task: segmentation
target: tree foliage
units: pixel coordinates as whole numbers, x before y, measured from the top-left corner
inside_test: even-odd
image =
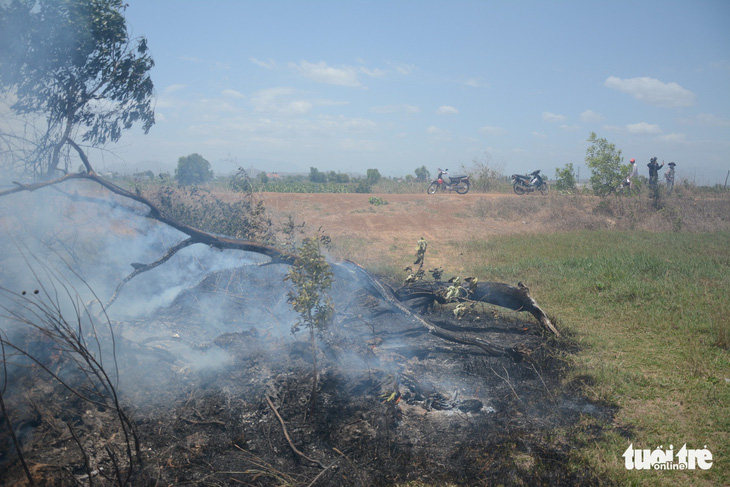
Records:
[[[310,167],[310,171],[309,178],[310,181],[316,183],[324,183],[328,180],[325,173],[320,171],[315,167]]]
[[[415,171],[416,180],[420,182],[425,182],[429,180],[430,178],[430,171],[426,168],[425,164],[419,168],[418,167]]]
[[[378,169],[367,169],[366,176],[367,181],[371,185],[377,184],[380,180],[382,176],[381,175]]]
[[[592,173],[590,180],[591,186],[594,192],[600,196],[604,196],[615,190],[620,184],[624,176],[625,168],[622,167],[622,152],[604,138],[600,138],[593,131],[587,140],[592,145],[587,149],[585,161]]]
[[[330,322],[334,311],[334,307],[328,295],[333,279],[333,272],[321,250],[321,243],[330,241],[328,237],[323,235],[318,238],[314,237],[306,237],[298,251],[298,256],[285,278],[294,285],[294,289],[288,292],[288,300],[292,307],[300,316],[298,322],[292,326],[292,333],[296,333],[303,326],[308,329],[312,353],[313,373],[313,382],[309,405],[309,413],[312,414],[316,403],[317,389],[317,356],[316,335],[322,333]]]
[[[195,153],[179,158],[177,167],[175,170],[175,177],[181,185],[199,184],[208,181],[213,178],[213,172],[210,163],[199,154]]]
[[[146,134],[154,123],[154,111],[152,106],[153,86],[149,73],[154,64],[145,38],[130,39],[124,15],[126,5],[120,0],[10,0],[0,5],[0,90],[15,100],[11,107],[16,114],[31,117],[43,116],[47,122],[32,145],[32,156],[26,167],[33,175],[50,177],[58,170],[62,151],[68,138],[78,138],[94,147],[119,140],[123,132],[139,121]]]
[[[555,180],[556,178],[555,188],[560,191],[566,191],[571,192],[577,190],[577,180],[574,168],[573,163],[568,163],[562,168],[556,168],[555,173]]]

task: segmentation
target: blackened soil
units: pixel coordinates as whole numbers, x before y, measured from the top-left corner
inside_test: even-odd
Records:
[[[574,449],[601,436],[612,410],[585,400],[576,389],[564,385],[566,355],[573,352],[571,339],[544,336],[530,316],[505,318],[496,307],[479,307],[457,320],[449,307],[434,309],[427,318],[451,330],[520,350],[520,359],[489,356],[479,349],[440,340],[369,291],[365,284],[338,278],[332,290],[337,312],[331,326],[317,339],[316,368],[318,379],[314,407],[310,408],[315,367],[308,331],[292,336],[290,328],[297,318],[287,306],[282,267],[249,267],[212,274],[146,321],[117,323],[122,405],[136,426],[139,445],[128,458],[114,407],[92,407],[78,399],[67,400],[68,391],[26,370],[18,377],[26,386],[6,395],[9,420],[20,434],[23,456],[37,485],[89,485],[89,473],[95,485],[110,485],[129,474],[129,485],[390,486],[418,480],[421,485],[601,485],[607,482],[575,464]],[[0,485],[22,485],[26,479],[5,423],[0,438]],[[73,424],[75,440],[66,424]],[[141,363],[144,373],[132,367]]]

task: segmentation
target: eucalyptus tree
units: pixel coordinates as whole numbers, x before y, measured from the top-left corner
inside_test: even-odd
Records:
[[[144,37],[131,38],[124,14],[126,7],[122,0],[8,0],[0,3],[0,88],[0,93],[14,113],[25,120],[26,128],[17,130],[26,138],[30,148],[24,158],[24,171],[36,177],[49,178],[68,171],[70,163],[61,164],[63,151],[74,147],[68,142],[83,143],[93,147],[101,147],[110,142],[117,142],[124,131],[139,123],[146,134],[154,123],[153,93],[154,87],[149,73],[154,64]],[[21,135],[4,133],[3,141]],[[26,125],[35,123],[36,130],[28,130]]]

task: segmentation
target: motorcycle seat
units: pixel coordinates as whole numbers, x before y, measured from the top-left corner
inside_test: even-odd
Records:
[[[467,178],[467,175],[451,175],[449,176],[452,181],[456,181]]]

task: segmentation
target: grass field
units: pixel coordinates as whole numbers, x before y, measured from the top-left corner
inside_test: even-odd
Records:
[[[607,428],[602,440],[583,445],[574,452],[575,469],[587,467],[599,472],[608,482],[623,485],[730,485],[730,318],[730,233],[667,233],[602,230],[507,236],[450,243],[448,253],[460,252],[459,266],[449,269],[451,274],[476,275],[481,279],[509,282],[523,281],[546,310],[579,346],[579,353],[565,356],[572,367],[566,380],[581,388],[588,398],[617,408],[614,420]],[[669,448],[673,444],[675,453],[685,442],[688,448],[711,450],[714,463],[710,470],[664,471],[627,471],[622,455],[630,443],[637,449]],[[396,262],[376,266],[381,272],[396,269]]]
[[[584,464],[628,485],[728,485],[730,481],[728,458],[730,454],[730,324],[730,233],[698,234],[633,232],[584,231],[465,242],[466,266],[483,278],[511,282],[520,279],[580,345],[580,352],[571,357],[574,367],[570,380],[579,381],[589,398],[618,407],[614,422],[604,440],[576,451],[576,468]],[[626,471],[621,455],[631,442],[635,448],[651,449],[672,444],[677,451],[685,442],[688,448],[707,448],[713,453],[714,465],[709,471]]]

